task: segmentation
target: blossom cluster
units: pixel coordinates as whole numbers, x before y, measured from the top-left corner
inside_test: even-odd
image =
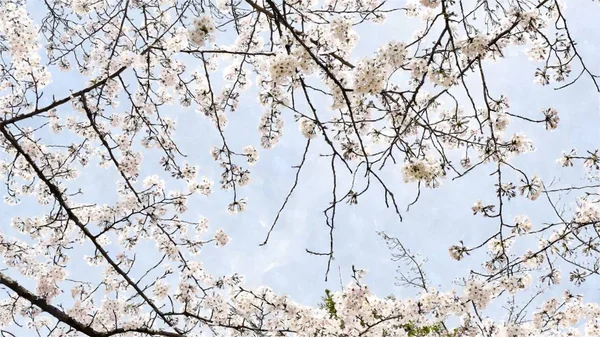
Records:
[[[188,38],[190,42],[199,47],[203,46],[206,40],[211,38],[215,28],[212,18],[206,15],[195,19],[188,33]]]

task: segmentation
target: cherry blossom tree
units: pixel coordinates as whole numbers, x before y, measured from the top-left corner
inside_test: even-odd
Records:
[[[551,132],[559,127],[563,113],[550,105],[536,112],[518,113],[511,109],[510,98],[496,89],[487,67],[513,50],[527,54],[538,70],[521,76],[553,91],[582,82],[599,90],[597,77],[571,32],[565,4],[558,0],[469,1],[465,0],[153,0],[0,0],[0,169],[4,202],[28,215],[3,220],[0,229],[0,335],[68,337],[157,336],[600,336],[600,305],[568,291],[563,297],[546,296],[539,306],[531,303],[565,278],[575,287],[600,273],[599,153],[597,149],[570,150],[569,144],[558,162],[567,170],[583,165],[589,184],[556,188],[514,160],[536,148],[534,142],[519,130],[529,124]],[[243,193],[262,152],[277,147],[285,128],[305,139],[294,179],[261,244],[266,245],[277,238],[271,236],[301,180],[310,151],[318,151],[329,170],[323,173],[332,183],[330,203],[323,205],[323,224],[330,245],[306,252],[327,265],[321,272],[328,279],[335,254],[334,234],[340,212],[358,206],[372,189],[404,227],[403,215],[418,203],[421,193],[432,193],[443,184],[469,184],[470,173],[489,169],[495,181],[494,200],[473,201],[472,215],[497,224],[482,242],[448,242],[448,259],[463,260],[485,256],[481,266],[450,291],[437,290],[427,279],[426,259],[410,251],[399,238],[379,232],[399,265],[398,284],[416,289],[414,298],[376,297],[363,280],[365,271],[352,266],[352,281],[340,291],[327,291],[322,306],[309,307],[266,287],[246,287],[242,274],[214,275],[206,271],[198,254],[207,244],[227,248],[230,236],[209,218],[190,218],[188,209],[191,199],[211,196],[215,188],[229,192],[229,202],[221,206],[240,217],[251,206]],[[177,141],[177,113],[189,108],[219,136],[210,153],[186,153]],[[367,57],[356,56],[360,27],[411,19],[420,27],[411,38],[388,41]],[[92,175],[102,168],[112,173],[117,182],[115,201],[106,204],[82,182],[82,175]],[[552,207],[546,223],[534,223],[526,213],[508,218],[505,208],[529,200]],[[237,112],[256,115],[258,134],[232,135],[226,128]],[[417,192],[413,202],[403,205],[382,170],[392,171]],[[501,318],[488,313],[491,305],[518,297],[525,300],[525,306],[509,305]],[[210,155],[221,176],[205,175],[196,161]],[[87,263],[97,282],[70,272],[74,264]],[[254,94],[263,111],[248,111],[240,100]],[[138,267],[141,253],[156,259],[150,268]],[[237,143],[259,137],[262,149]],[[192,135],[196,143],[207,142],[203,134]],[[57,78],[72,78],[66,89]],[[525,243],[525,252],[513,247]]]

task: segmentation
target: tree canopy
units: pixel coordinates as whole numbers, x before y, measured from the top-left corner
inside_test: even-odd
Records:
[[[600,14],[597,4],[541,0],[0,0],[0,171],[4,204],[0,208],[0,336],[97,337],[280,336],[335,337],[584,336],[600,336],[600,303],[593,293],[580,294],[581,286],[596,282],[600,269],[600,156],[596,147],[597,111],[576,111],[582,96],[598,94],[598,35],[586,23]],[[260,249],[282,241],[281,226],[290,227],[290,214],[318,216],[319,237],[298,253],[310,257],[309,274],[329,282],[321,303],[308,303],[298,294],[284,294],[267,285],[247,284],[238,269],[223,276],[204,264],[225,265],[249,251],[227,251],[235,241]],[[399,291],[385,298],[366,278],[368,266],[337,264],[343,233],[356,230],[344,225],[356,209],[375,219],[384,207],[389,216],[379,228],[359,227],[375,233],[398,269],[386,272]],[[458,279],[433,280],[430,262],[466,264],[468,271]],[[458,241],[443,241],[444,254],[424,254],[420,246],[438,239],[441,230],[470,233]],[[440,205],[453,212],[434,228],[424,226]],[[419,239],[409,242],[389,232],[395,228],[412,228]],[[269,204],[268,223],[258,226],[252,209]],[[202,215],[222,211],[231,213],[227,224]],[[235,230],[242,223],[263,238],[257,241]],[[348,241],[353,254],[360,255],[364,242]],[[252,184],[264,194],[249,197]],[[566,92],[559,107],[551,98]],[[473,197],[465,211],[458,201]],[[449,186],[459,187],[461,192],[448,196]],[[469,221],[482,224],[477,230],[465,224]],[[285,170],[286,186],[276,174]],[[286,240],[297,240],[301,228]],[[351,275],[342,280],[341,269]]]

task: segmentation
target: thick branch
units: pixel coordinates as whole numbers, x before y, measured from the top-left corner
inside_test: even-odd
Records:
[[[107,332],[100,332],[87,325],[82,324],[70,316],[59,308],[54,306],[46,301],[45,299],[34,294],[13,280],[2,273],[0,273],[0,283],[8,288],[18,295],[52,316],[59,321],[80,332],[91,337],[106,337],[129,332],[136,332],[145,333],[151,335],[157,335],[171,337],[182,337],[183,335],[166,331],[154,330],[143,328],[138,328],[126,329],[120,328]]]

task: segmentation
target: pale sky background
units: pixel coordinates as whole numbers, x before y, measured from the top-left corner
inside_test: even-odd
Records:
[[[416,184],[403,184],[399,166],[389,166],[383,175],[396,195],[405,221],[399,222],[393,210],[384,207],[382,190],[376,185],[352,207],[344,204],[339,208],[335,236],[335,258],[328,283],[323,281],[327,258],[309,255],[304,250],[327,251],[329,236],[322,211],[330,202],[331,178],[328,158],[318,158],[325,151],[320,141],[314,142],[296,189],[266,247],[259,247],[293,182],[295,170],[291,167],[300,163],[305,143],[289,113],[281,142],[272,150],[261,150],[258,164],[251,169],[251,184],[239,190],[240,196],[248,196],[248,207],[246,213],[231,215],[225,209],[231,199],[230,192],[217,189],[211,197],[193,197],[186,219],[193,220],[202,215],[210,219],[210,233],[221,227],[233,238],[226,248],[206,246],[199,257],[208,270],[217,275],[237,272],[244,275],[249,286],[268,285],[278,293],[285,293],[301,304],[315,305],[326,288],[338,290],[340,286],[339,269],[344,284],[348,283],[352,265],[367,270],[366,283],[380,296],[394,294],[401,298],[408,290],[394,286],[397,264],[391,261],[388,249],[375,231],[382,230],[401,239],[408,249],[429,259],[424,267],[433,284],[449,290],[455,277],[466,276],[470,269],[479,269],[481,254],[457,263],[449,258],[447,248],[463,239],[467,245],[477,244],[497,229],[497,221],[472,216],[471,205],[478,200],[494,202],[492,167],[480,167],[466,177],[455,181],[446,180],[437,190],[423,189],[418,203],[407,214],[406,207],[416,196]],[[542,124],[532,125],[517,123],[518,128],[511,131],[525,131],[535,143],[537,150],[514,161],[529,174],[536,173],[548,184],[555,176],[563,179],[560,186],[581,185],[585,170],[580,167],[564,170],[556,161],[564,150],[597,148],[600,140],[600,114],[599,97],[589,79],[584,77],[574,85],[561,91],[533,84],[533,74],[537,65],[516,49],[508,58],[494,64],[486,64],[488,78],[492,79],[491,90],[495,96],[503,94],[509,97],[512,112],[539,119],[543,108],[555,106],[561,119],[558,130],[547,132]],[[217,132],[206,118],[188,109],[173,106],[166,114],[178,121],[176,139],[189,160],[200,165],[200,175],[206,175],[218,185],[220,169],[209,155],[210,148],[219,141]],[[570,21],[571,33],[591,70],[600,73],[600,27],[597,23],[600,5],[591,1],[570,2],[566,14]],[[242,97],[239,111],[229,114],[229,124],[225,132],[233,149],[240,149],[246,145],[259,146],[258,120],[262,112],[253,87]],[[388,40],[403,40],[412,35],[414,22],[396,17],[381,26],[368,24],[358,30],[361,38],[355,54],[361,56],[370,54]],[[115,198],[115,171],[111,170],[90,169],[76,183],[84,187],[88,201],[109,202]],[[533,202],[518,198],[508,204],[507,219],[519,214],[528,214],[536,226],[554,218],[544,201]],[[31,199],[15,207],[0,204],[0,230],[13,233],[9,226],[11,217],[35,214],[39,208]],[[84,83],[72,73],[53,72],[53,81],[48,90],[61,98],[67,89],[78,90]],[[600,301],[599,288],[589,281],[575,291],[587,295],[589,300]],[[139,257],[141,263],[153,264],[156,257],[153,245],[148,246]],[[76,261],[68,272],[79,276],[90,273],[83,261]],[[153,157],[146,155],[143,171],[153,173],[159,170]],[[564,276],[560,290],[570,286]],[[65,104],[58,113],[63,114],[71,107]]]

